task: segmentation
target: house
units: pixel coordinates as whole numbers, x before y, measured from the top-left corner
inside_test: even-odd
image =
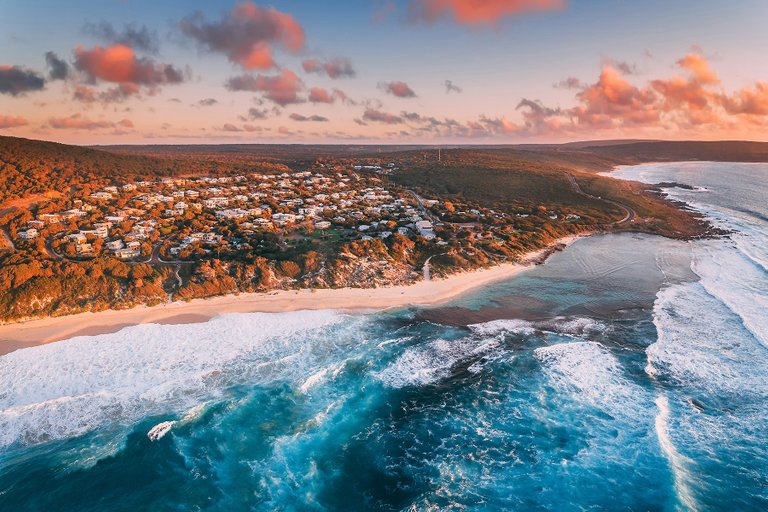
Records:
[[[39,220],[47,224],[55,224],[61,222],[61,215],[54,213],[45,213],[47,214],[42,214],[38,216]]]
[[[112,251],[116,251],[121,249],[125,246],[124,245],[122,240],[114,240],[116,241],[111,241],[106,244],[108,250]]]
[[[293,214],[277,213],[272,216],[273,221],[279,226],[283,226],[290,223],[294,223],[297,219],[297,215]]]
[[[215,212],[216,218],[219,219],[233,220],[245,218],[249,216],[249,212],[245,210],[239,209],[228,209],[226,210],[220,210]]]
[[[79,232],[77,233],[71,234],[66,236],[65,238],[71,242],[74,242],[79,245],[87,242],[87,239],[85,234]]]
[[[125,248],[115,251],[116,256],[121,259],[129,259],[137,257],[141,253],[135,249]]]
[[[87,243],[79,243],[76,247],[76,251],[78,255],[89,255],[93,253],[93,247],[91,244]]]
[[[102,226],[91,230],[80,230],[79,233],[85,236],[89,235],[104,239],[108,238],[108,227]]]
[[[419,234],[425,238],[430,239],[435,238],[435,235],[431,221],[420,220],[415,222],[415,227]]]
[[[65,218],[70,219],[78,217],[83,217],[87,215],[88,214],[84,211],[77,209],[70,209],[72,210],[68,210],[61,213],[61,216]]]
[[[206,208],[214,208],[228,205],[229,199],[225,197],[213,197],[204,200],[203,203]]]
[[[31,228],[26,231],[24,231],[18,232],[19,239],[20,238],[24,240],[32,240],[36,238],[39,234],[38,230],[34,228]]]
[[[212,233],[206,233],[203,238],[203,242],[209,244],[219,244],[223,241],[223,236],[218,234]]]
[[[331,222],[327,221],[319,221],[314,224],[315,228],[318,229],[322,230],[327,229],[331,227]]]

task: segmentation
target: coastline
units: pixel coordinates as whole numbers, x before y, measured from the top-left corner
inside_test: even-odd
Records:
[[[252,293],[196,299],[186,302],[175,302],[152,306],[140,306],[129,309],[82,313],[59,317],[53,317],[0,326],[0,355],[24,348],[63,340],[78,336],[90,336],[116,332],[125,327],[141,324],[181,324],[205,322],[217,316],[230,313],[248,313],[257,312],[274,313],[304,310],[332,309],[345,311],[369,311],[417,305],[434,305],[448,301],[480,287],[513,277],[525,270],[543,262],[562,245],[568,246],[577,240],[593,233],[587,233],[561,238],[544,248],[526,254],[521,263],[503,263],[489,268],[453,274],[446,278],[404,285],[378,288],[353,288],[285,290],[261,293]]]

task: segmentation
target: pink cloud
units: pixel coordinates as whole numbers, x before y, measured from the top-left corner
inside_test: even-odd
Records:
[[[405,82],[399,81],[395,81],[391,82],[385,83],[380,83],[379,87],[387,93],[397,97],[404,98],[411,98],[416,97],[415,93]]]
[[[52,116],[48,121],[51,127],[57,129],[88,130],[95,130],[118,127],[129,128],[133,128],[133,123],[127,119],[123,119],[115,123],[107,120],[92,120],[78,113],[71,116],[58,118]]]
[[[456,23],[473,25],[496,24],[503,18],[521,14],[539,11],[548,11],[564,9],[566,5],[566,0],[413,0],[410,5],[410,13],[412,18],[419,19],[429,22],[433,22],[445,16],[451,17]]]
[[[230,78],[227,83],[227,88],[233,91],[245,91],[264,92],[264,97],[281,106],[304,101],[298,96],[305,86],[296,74],[289,70],[283,69],[279,75],[271,76],[257,75],[259,76],[244,75]]]
[[[314,87],[310,89],[309,96],[309,101],[313,103],[332,103],[335,101],[335,97],[330,92],[323,88],[318,87]]]
[[[169,64],[160,64],[145,58],[137,58],[131,47],[119,44],[106,47],[97,46],[91,49],[86,49],[81,46],[75,47],[75,67],[84,72],[92,79],[98,79],[108,82],[149,86],[157,86],[167,84],[176,84],[184,81],[183,73]]]
[[[5,129],[18,127],[28,125],[28,121],[23,117],[19,116],[14,116],[0,115],[0,129]]]
[[[363,119],[364,121],[368,121],[381,123],[388,124],[401,124],[404,122],[402,117],[393,114],[371,109],[369,109],[364,112]]]
[[[754,86],[745,88],[735,92],[732,96],[720,96],[720,102],[728,113],[738,115],[768,116],[768,83],[764,82],[757,82]]]
[[[179,24],[183,34],[195,40],[210,51],[223,54],[232,62],[247,70],[268,69],[275,66],[272,54],[274,45],[278,45],[295,54],[303,49],[305,42],[305,33],[300,24],[290,15],[272,8],[261,7],[251,2],[237,4],[232,11],[226,14],[218,21],[208,22],[201,12],[183,19]]]

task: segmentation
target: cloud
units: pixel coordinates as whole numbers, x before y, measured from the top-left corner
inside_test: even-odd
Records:
[[[112,24],[106,21],[102,21],[98,23],[86,23],[82,30],[88,35],[108,45],[124,45],[147,53],[156,54],[159,50],[159,40],[156,32],[149,29],[145,25],[129,24],[125,25],[121,31],[116,30]]]
[[[554,109],[544,106],[540,100],[532,100],[524,98],[517,105],[516,109],[520,109],[526,107],[537,114],[547,116],[558,115],[561,111],[558,109]]]
[[[225,86],[232,91],[243,91],[264,92],[264,97],[281,106],[285,106],[289,104],[304,102],[298,95],[303,89],[303,84],[296,74],[289,70],[283,69],[279,75],[271,76],[257,75],[259,76],[244,75],[233,77],[228,80]]]
[[[667,78],[656,78],[638,86],[628,80],[626,71],[611,64],[604,65],[596,82],[588,85],[575,78],[568,78],[567,88],[576,89],[575,98],[577,104],[569,108],[550,108],[537,101],[522,99],[518,105],[524,122],[518,129],[518,135],[555,135],[582,136],[585,131],[591,136],[600,131],[606,131],[637,134],[665,132],[669,133],[700,132],[704,127],[714,133],[743,125],[744,115],[750,123],[766,126],[768,119],[768,83],[758,82],[729,94],[722,91],[719,77],[701,52],[689,54],[678,60],[677,65],[683,73]]]
[[[127,119],[123,119],[117,122],[113,122],[105,120],[92,120],[78,113],[71,116],[58,118],[52,117],[47,121],[52,128],[59,129],[86,130],[94,130],[119,127],[126,128],[133,128],[133,123]]]
[[[715,72],[711,70],[708,63],[704,57],[699,54],[691,53],[676,62],[680,67],[688,70],[692,72],[698,81],[704,84],[718,84],[720,81]]]
[[[250,108],[248,112],[245,116],[240,116],[240,120],[245,121],[249,120],[251,121],[268,119],[269,115],[269,109],[264,109]]]
[[[446,91],[447,95],[448,94],[452,93],[450,92],[461,93],[463,89],[456,85],[450,80],[446,80],[445,79],[444,84]]]
[[[372,15],[372,19],[373,23],[382,23],[388,19],[392,14],[396,13],[397,9],[397,6],[393,0],[377,0],[377,5],[375,5],[373,14]]]
[[[533,12],[559,10],[565,8],[567,0],[412,0],[409,5],[410,19],[430,22],[434,22],[445,17],[452,18],[456,23],[471,25],[496,25],[502,18]]]
[[[157,63],[147,58],[137,58],[133,50],[128,46],[119,44],[106,47],[97,46],[91,49],[86,49],[81,46],[75,47],[75,67],[86,74],[92,80],[98,79],[109,82],[125,84],[133,84],[154,87],[167,84],[176,84],[184,81],[184,76],[182,72],[171,65]]]
[[[408,112],[405,111],[401,112],[401,117],[406,120],[412,122],[419,121],[423,118],[422,117],[421,115],[415,112]]]
[[[207,98],[199,100],[197,104],[200,106],[212,106],[218,103],[218,102],[219,101],[214,98]]]
[[[347,105],[357,105],[357,102],[353,100],[343,91],[339,89],[333,89],[333,95],[343,103]]]
[[[309,121],[314,122],[327,122],[330,120],[324,116],[316,115],[306,116],[295,113],[290,115],[290,119],[299,122],[305,122]]]
[[[719,121],[713,109],[720,101],[721,96],[707,88],[719,84],[720,80],[711,68],[705,58],[698,54],[689,54],[677,61],[678,66],[688,72],[689,78],[677,76],[665,80],[661,79],[651,81],[651,86],[661,97],[663,102],[661,106],[665,112],[671,112],[693,124],[704,124]]]
[[[0,94],[9,94],[13,96],[21,95],[33,91],[42,90],[45,85],[45,80],[36,72],[19,66],[11,65],[0,65]]]
[[[399,81],[394,81],[392,82],[386,82],[379,83],[379,88],[387,93],[400,98],[411,98],[416,97],[415,93],[405,82]]]
[[[49,69],[49,80],[65,80],[69,75],[69,66],[67,62],[59,58],[57,54],[49,50],[45,55],[46,63]]]
[[[302,67],[306,73],[324,74],[333,79],[353,77],[357,74],[350,60],[346,58],[337,58],[325,61],[324,62],[316,58],[307,59],[302,62]]]
[[[404,121],[402,117],[393,114],[371,109],[367,109],[364,114],[362,118],[365,122],[366,121],[381,123],[393,125],[394,124],[402,124]]]
[[[83,84],[76,84],[73,96],[74,100],[86,103],[93,103],[97,102],[108,103],[112,103],[121,102],[135,95],[139,94],[140,90],[140,86],[132,83],[124,83],[102,91],[98,91],[94,88]]]
[[[626,61],[623,61],[610,58],[603,59],[603,65],[609,66],[618,71],[623,75],[629,76],[632,75],[637,75],[638,71],[637,67],[634,63],[630,63]]]
[[[335,96],[325,89],[318,87],[312,87],[309,92],[309,96],[308,100],[313,103],[333,103],[335,100]]]
[[[592,127],[608,127],[620,124],[641,124],[659,121],[660,113],[655,95],[647,88],[641,89],[631,84],[616,70],[610,66],[605,66],[602,71],[597,82],[578,92],[576,97],[582,104],[570,111],[574,115],[580,124]]]
[[[768,83],[764,82],[757,82],[754,86],[745,88],[738,91],[731,97],[723,95],[720,99],[722,105],[729,114],[736,115],[768,116]]]
[[[236,133],[239,132],[259,132],[269,130],[264,128],[260,126],[256,126],[248,124],[243,124],[241,127],[231,123],[225,123],[221,128],[214,127],[215,130],[220,131]]]
[[[0,115],[0,129],[5,129],[18,127],[28,125],[28,121],[23,117],[19,116],[14,116]]]
[[[298,53],[305,45],[305,36],[303,28],[292,16],[272,8],[261,7],[251,2],[237,4],[232,11],[226,14],[219,21],[207,22],[204,15],[199,12],[183,19],[180,23],[182,33],[195,40],[209,51],[223,54],[232,62],[247,70],[268,69],[276,66],[272,54],[274,45],[278,45],[292,53]]]
[[[575,77],[567,77],[566,79],[562,80],[554,85],[555,88],[571,90],[576,89],[581,89],[584,85],[581,80]]]

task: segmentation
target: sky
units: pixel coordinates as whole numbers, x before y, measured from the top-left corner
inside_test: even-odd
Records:
[[[337,0],[330,2],[291,0],[264,2],[141,0],[0,0],[0,134],[78,144],[298,143],[471,144],[538,143],[630,138],[714,140],[723,139],[768,140],[768,67],[764,64],[768,49],[768,3],[764,0],[649,0],[625,2],[608,0]]]

